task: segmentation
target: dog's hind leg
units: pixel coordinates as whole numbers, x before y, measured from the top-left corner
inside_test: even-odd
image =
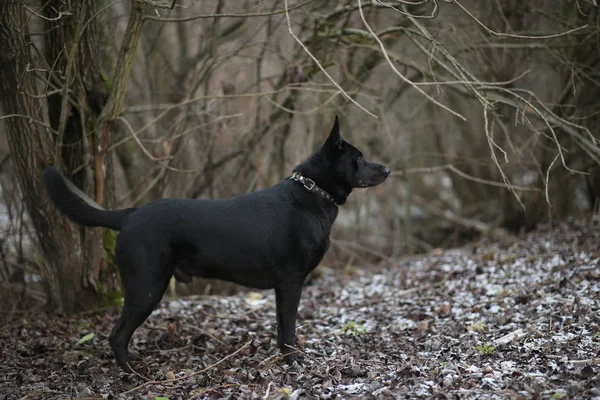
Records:
[[[278,346],[284,355],[284,359],[287,364],[291,365],[298,360],[295,348],[296,345],[295,340],[296,318],[302,290],[302,283],[295,285],[287,285],[275,288],[276,298],[277,326],[278,330]]]
[[[171,276],[166,267],[161,262],[162,257],[158,256],[151,261],[149,255],[142,252],[135,254],[128,248],[127,257],[122,257],[117,261],[130,263],[126,264],[119,263],[124,293],[124,305],[122,314],[109,336],[109,341],[117,362],[124,371],[131,372],[129,364],[131,360],[128,350],[128,345],[134,332],[149,316],[159,303],[167,287]]]

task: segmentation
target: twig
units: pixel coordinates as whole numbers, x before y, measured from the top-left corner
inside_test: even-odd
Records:
[[[556,115],[544,105],[536,98],[537,104],[541,105],[541,109],[534,108],[531,102],[525,99],[513,90],[513,91],[498,87],[482,87],[482,91],[491,101],[498,101],[507,104],[519,109],[525,104],[535,111],[534,115],[545,123],[551,129],[553,129],[550,123],[552,123],[560,126],[562,130],[574,137],[576,139],[582,142],[581,146],[588,154],[595,161],[600,164],[600,157],[598,157],[599,150],[591,133],[588,128],[568,121]],[[590,137],[589,141],[578,131],[582,131]],[[571,172],[582,173],[579,171],[571,170]],[[534,94],[526,92],[530,95]]]
[[[163,166],[168,167],[168,166],[163,164],[163,161],[170,159],[170,157],[164,158],[158,158],[153,156],[150,152],[143,144],[137,135],[135,131],[131,125],[128,120],[123,117],[119,116],[114,120],[120,121],[126,126],[131,135],[142,151],[145,155],[153,161],[158,162]]]
[[[198,19],[229,18],[239,18],[262,17],[266,17],[286,13],[287,8],[283,10],[278,10],[269,12],[249,13],[227,13],[205,14],[199,15],[183,18],[167,18],[157,17],[148,15],[144,18],[148,20],[153,20],[163,22],[183,22],[190,21]],[[316,0],[308,0],[302,3],[301,3],[289,8],[289,10],[297,9],[315,1]]]
[[[61,154],[61,150],[69,112],[68,105],[70,97],[69,94],[69,89],[72,77],[75,73],[74,68],[78,55],[79,44],[83,37],[83,32],[85,29],[86,4],[85,1],[82,5],[80,16],[75,29],[75,39],[72,44],[67,60],[64,73],[64,78],[61,99],[61,105],[59,117],[58,132],[58,136],[56,139],[55,150],[55,154]]]
[[[144,198],[160,181],[165,176],[167,168],[161,164],[160,170],[150,183],[146,184],[144,189],[137,195],[131,203],[132,205],[137,206]]]
[[[544,35],[526,35],[512,34],[500,32],[495,31],[488,27],[470,12],[457,0],[454,0],[451,2],[455,4],[463,11],[472,19],[489,33],[496,36],[500,37],[504,37],[524,39],[549,39],[567,35],[586,28],[589,26],[587,24],[582,26],[565,31],[560,33]]]
[[[70,12],[62,12],[58,11],[53,8],[53,10],[57,11],[58,15],[55,17],[47,17],[31,9],[24,4],[23,3],[23,8],[24,8],[32,14],[44,20],[49,21],[56,21],[60,19],[64,16],[69,16],[73,14]]]
[[[14,117],[27,119],[29,123],[34,123],[43,127],[47,129],[51,132],[57,135],[57,131],[56,131],[49,125],[42,121],[38,120],[34,118],[29,115],[21,114],[10,114],[6,115],[0,116],[0,120],[6,119],[9,118],[16,118]]]
[[[392,5],[379,0],[372,0],[375,6],[380,5],[384,7],[388,7],[399,13],[403,15],[408,16],[415,18],[428,19],[433,19],[437,16],[439,11],[439,7],[438,0],[433,0],[434,7],[429,15],[418,15],[410,13],[398,9]],[[401,1],[401,3],[412,5],[419,5],[424,4],[429,2],[429,0],[422,0],[417,2]]]
[[[516,340],[520,339],[526,336],[528,334],[522,329],[517,329],[517,330],[503,336],[497,339],[495,339],[493,343],[496,345],[500,345],[507,344],[515,340]]]
[[[361,4],[361,0],[356,0],[358,1],[359,11],[363,22],[373,37],[379,45],[385,58],[392,69],[404,82],[408,84],[414,88],[428,99],[434,103],[447,111],[465,121],[467,120],[463,115],[453,110],[439,102],[426,93],[420,88],[402,74],[396,67],[391,60],[387,52],[383,43],[375,33],[370,26],[367,21],[364,15],[363,9]]]
[[[475,182],[497,187],[507,188],[509,187],[505,183],[483,179],[468,174],[457,168],[451,164],[447,164],[439,166],[416,168],[410,168],[405,170],[392,172],[391,176],[401,176],[405,174],[418,173],[430,173],[448,170],[464,178]],[[541,189],[533,187],[514,185],[510,184],[510,189],[525,191],[541,192]]]
[[[487,140],[489,145],[491,156],[499,171],[506,186],[513,194],[524,211],[526,208],[516,191],[512,189],[512,185],[509,180],[504,171],[500,165],[495,152],[494,147],[499,149],[506,154],[494,141],[491,134],[489,127],[488,114],[488,106],[484,105],[483,109],[484,121],[484,129]]]
[[[325,106],[334,100],[341,92],[337,91],[335,93],[319,105],[309,110],[293,110],[283,106],[266,96],[267,101],[275,107],[287,112],[287,113],[301,115],[307,115],[312,114],[321,110],[325,108]]]
[[[551,139],[556,143],[558,151],[563,167],[567,169],[569,172],[582,174],[582,172],[574,170],[567,166],[563,153],[563,149],[558,139],[555,131],[550,122],[538,108],[530,101],[521,96],[517,93],[501,87],[495,87],[495,90],[500,91],[508,92],[512,96],[518,99],[525,104],[530,107],[532,111],[540,117],[540,118],[548,128],[550,132],[552,137]],[[566,121],[562,122],[566,124]]]
[[[549,194],[549,177],[550,171],[553,166],[558,159],[559,158],[559,154],[557,154],[555,158],[553,160],[548,167],[546,172],[545,189],[545,194],[546,200],[548,204],[550,207],[552,206],[550,201]]]
[[[509,232],[502,228],[497,227],[478,220],[469,219],[456,215],[453,213],[449,213],[434,206],[429,202],[415,195],[413,199],[417,205],[418,205],[426,212],[449,222],[478,232],[482,234],[486,234],[497,238],[510,237],[511,235]]]
[[[270,381],[267,386],[267,388],[265,394],[263,398],[265,400],[267,400],[270,392],[271,387],[273,386],[273,383],[274,382]]]
[[[437,82],[439,81],[427,82],[415,82],[415,85],[420,86],[443,85],[453,85],[457,84],[470,85],[474,85],[497,86],[502,86],[510,84],[515,82],[531,72],[531,70],[529,69],[519,75],[515,77],[505,81],[488,82],[478,81],[474,81],[460,80]]]
[[[268,366],[272,364],[275,360],[283,359],[286,356],[283,354],[277,354],[262,360],[259,364],[259,366],[263,365]],[[301,354],[304,356],[309,358],[314,361],[318,361],[315,358],[309,355],[296,347],[286,344],[286,347],[293,349],[294,351],[287,353],[288,355],[293,354]],[[300,325],[303,326],[305,325]]]
[[[256,384],[221,384],[223,385],[219,385],[211,387],[200,389],[193,394],[189,399],[189,400],[193,400],[197,399],[202,395],[216,390],[233,387],[237,387],[242,386],[242,385],[251,387],[254,386],[260,386]]]
[[[308,49],[304,44],[294,33],[291,24],[290,16],[289,15],[288,0],[284,0],[285,8],[285,14],[287,22],[288,30],[290,34],[302,48],[311,58],[315,62],[319,68],[326,76],[347,99],[356,105],[361,109],[374,118],[378,118],[377,116],[369,111],[361,105],[345,92],[343,88],[334,80],[324,68],[318,60]]]
[[[584,364],[600,364],[600,358],[594,358],[590,359],[574,360],[569,360],[568,362],[575,365]]]
[[[160,107],[164,107],[163,111],[139,129],[136,133],[138,135],[147,129],[168,114],[172,110],[178,107],[181,107],[201,100],[210,99],[229,99],[251,97],[257,97],[266,96],[283,92],[290,89],[288,86],[277,90],[261,92],[256,92],[227,95],[202,95],[189,99],[184,100],[178,103],[170,104],[162,106]],[[108,149],[114,149],[114,145]]]
[[[153,380],[146,382],[127,391],[120,393],[123,395],[131,393],[141,389],[149,385],[156,384],[160,384],[160,385],[173,383],[193,377],[205,372],[217,366],[225,361],[230,358],[236,355],[249,346],[253,341],[249,341],[234,352],[226,356],[218,361],[203,369],[181,377],[177,378],[157,381],[158,380]]]
[[[576,365],[587,364],[600,364],[600,357],[596,357],[598,358],[583,359],[579,360],[566,360],[565,362]],[[566,356],[559,355],[547,354],[544,358],[563,360]]]
[[[487,99],[468,82],[477,81],[476,77],[458,62],[443,46],[439,46],[430,32],[418,21],[409,15],[409,20],[415,25],[424,37],[432,43],[437,51],[443,55],[449,62],[451,66],[448,65],[436,57],[433,51],[429,51],[417,40],[413,39],[410,34],[409,37],[417,47],[419,47],[423,53],[427,54],[429,58],[435,61],[452,76],[456,79],[465,81],[464,85],[482,105],[487,105],[488,103]]]
[[[128,362],[127,364],[133,374],[137,376],[143,380],[147,382],[149,382],[153,380],[145,376],[140,373],[139,373],[130,365],[132,364]]]

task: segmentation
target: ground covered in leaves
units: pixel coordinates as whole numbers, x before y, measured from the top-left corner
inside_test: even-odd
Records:
[[[67,319],[44,315],[27,315],[0,329],[0,399],[53,399],[76,398],[98,399],[303,398],[458,398],[462,399],[539,398],[600,398],[600,226],[596,221],[583,224],[569,224],[498,242],[483,242],[456,250],[441,251],[388,264],[383,269],[364,271],[354,268],[336,272],[326,268],[306,286],[299,313],[299,349],[304,353],[302,365],[290,368],[282,364],[275,346],[276,333],[274,296],[270,293],[250,293],[229,297],[206,297],[165,302],[135,334],[132,349],[143,358],[136,366],[139,376],[119,372],[106,341],[119,310]]]

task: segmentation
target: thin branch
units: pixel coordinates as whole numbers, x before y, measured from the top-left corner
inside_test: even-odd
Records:
[[[80,17],[75,30],[75,39],[71,47],[64,73],[63,92],[61,96],[61,104],[58,131],[58,135],[55,146],[55,153],[60,154],[61,149],[69,111],[67,106],[69,101],[69,86],[70,86],[75,63],[78,56],[77,52],[79,47],[80,40],[82,40],[85,21],[86,11],[86,3],[84,2],[81,10]]]
[[[554,123],[562,127],[566,126],[580,130],[587,134],[590,141],[587,144],[593,147],[597,148],[598,141],[587,127],[569,121],[565,119],[556,116],[560,119]],[[516,88],[515,87],[514,92],[518,93],[522,93],[526,94],[536,100],[537,104],[545,111],[550,115],[555,115],[551,109],[544,104],[535,93],[528,90]]]
[[[108,148],[112,122],[119,116],[124,100],[127,89],[129,78],[142,28],[146,11],[146,3],[143,2],[133,1],[130,16],[120,48],[116,66],[111,86],[106,103],[98,119],[96,128],[98,140],[97,147],[97,151],[94,157],[94,173],[96,202],[102,205],[104,197],[104,159]]]
[[[361,0],[356,0],[358,1],[359,11],[363,22],[372,36],[378,43],[382,51],[382,53],[386,59],[388,63],[393,70],[403,81],[411,86],[432,102],[437,105],[456,116],[466,122],[466,118],[461,114],[451,109],[433,98],[417,86],[410,80],[403,75],[396,67],[390,58],[387,52],[383,43],[375,33],[367,22],[365,17],[363,11],[361,4]]]
[[[183,22],[190,21],[198,19],[227,18],[238,18],[261,17],[267,17],[271,16],[285,13],[286,9],[268,12],[250,13],[224,13],[208,14],[204,14],[183,18],[165,18],[148,15],[144,18],[147,20],[151,20],[163,22]],[[288,9],[292,10],[300,8],[315,1],[316,0],[307,0]]]
[[[206,387],[199,389],[197,389],[189,399],[190,400],[195,400],[202,396],[214,391],[217,390],[236,387],[245,386],[251,387],[256,386],[256,387],[261,386],[258,384],[238,383],[236,384],[224,384],[211,387]]]
[[[123,117],[119,116],[114,120],[121,121],[126,126],[131,135],[142,151],[150,160],[160,163],[163,167],[169,167],[165,164],[162,162],[171,158],[170,157],[164,158],[157,158],[152,155],[146,148],[140,140],[135,131],[132,127],[128,120]]]
[[[556,133],[549,121],[539,109],[534,104],[523,97],[512,91],[500,87],[496,87],[495,90],[507,92],[512,96],[518,99],[525,104],[540,117],[545,124],[548,128],[551,134],[553,141],[556,143],[562,164],[566,169],[573,173],[582,173],[579,171],[574,170],[567,166],[563,153],[562,146],[558,140]]]
[[[559,158],[559,154],[556,155],[556,156],[550,164],[546,172],[545,188],[545,192],[546,200],[548,204],[550,207],[552,206],[550,201],[549,194],[549,179],[550,171],[553,166],[558,159]]]
[[[524,211],[526,208],[524,204],[515,190],[512,190],[513,186],[500,165],[493,147],[500,148],[493,140],[492,135],[489,128],[488,113],[488,106],[483,106],[484,128],[486,137],[489,145],[491,156],[499,171],[506,186],[513,194]]]
[[[10,118],[23,118],[28,120],[29,122],[34,123],[43,127],[47,129],[51,132],[55,134],[58,134],[51,126],[42,121],[36,119],[28,115],[20,114],[10,114],[6,115],[0,116],[0,120]]]
[[[500,32],[495,31],[488,27],[476,17],[457,0],[453,0],[450,2],[455,4],[462,10],[472,19],[489,33],[495,36],[502,37],[516,38],[523,39],[550,39],[568,35],[575,32],[579,31],[588,27],[589,25],[585,24],[585,25],[562,32],[554,34],[540,35],[526,35],[512,34]]]
[[[405,16],[409,16],[414,18],[427,19],[434,19],[438,15],[439,9],[439,5],[437,0],[433,0],[434,7],[429,15],[418,15],[410,13],[406,11],[400,10],[395,7],[391,4],[378,0],[372,0],[373,3],[375,3],[375,7],[379,5],[383,7],[387,7],[392,9],[397,12]],[[418,2],[400,1],[402,3],[406,5],[419,5],[427,3],[430,0],[423,0]]]
[[[449,222],[481,233],[482,234],[489,235],[493,237],[500,238],[511,237],[510,233],[504,229],[478,220],[465,218],[455,214],[455,213],[440,209],[434,206],[431,201],[425,200],[418,196],[413,196],[412,200],[427,213]]]
[[[169,384],[181,381],[198,375],[212,369],[232,357],[233,357],[249,346],[253,341],[249,341],[234,352],[228,355],[207,367],[203,369],[181,377],[172,379],[162,380],[154,380],[148,381],[142,384],[127,391],[121,393],[121,395],[125,395],[139,390],[147,386],[152,385],[161,384],[159,385]]]
[[[477,80],[475,76],[458,62],[443,46],[439,46],[429,31],[418,21],[410,16],[408,18],[435,47],[449,62],[452,65],[450,66],[438,59],[438,57],[434,55],[433,51],[428,51],[419,41],[414,39],[411,34],[409,37],[413,42],[418,47],[431,59],[435,60],[440,66],[456,79],[466,81],[465,86],[483,106],[487,106],[488,102],[469,82]]]
[[[56,21],[60,19],[64,16],[70,16],[73,14],[70,12],[58,12],[57,16],[53,18],[51,17],[47,17],[31,9],[24,4],[23,3],[23,8],[24,8],[32,14],[44,20],[49,21]]]
[[[406,174],[419,173],[432,173],[442,171],[450,171],[468,180],[486,185],[510,189],[524,191],[540,192],[543,191],[539,188],[525,186],[511,185],[501,182],[493,181],[476,177],[466,173],[451,164],[446,164],[444,165],[430,167],[410,168],[400,171],[395,171],[390,174],[393,176],[402,176]]]
[[[285,8],[285,14],[287,22],[288,30],[290,34],[303,49],[313,60],[319,68],[326,76],[340,91],[347,99],[356,105],[361,109],[371,116],[377,119],[378,117],[374,114],[369,111],[361,105],[345,92],[341,87],[329,74],[324,68],[319,61],[308,49],[304,44],[294,33],[291,26],[291,22],[289,14],[288,0],[284,0]]]
[[[286,107],[267,97],[267,101],[277,108],[279,108],[291,114],[303,115],[307,115],[312,114],[321,110],[325,108],[325,106],[333,101],[341,92],[337,91],[323,102],[317,106],[311,109],[302,111],[303,110],[293,110]]]
[[[159,106],[164,108],[162,112],[147,123],[140,129],[136,132],[139,134],[147,129],[168,114],[173,109],[194,103],[201,100],[212,99],[231,99],[235,98],[258,97],[266,96],[279,93],[289,89],[288,86],[280,89],[271,91],[247,93],[227,95],[202,95],[173,104],[163,105]]]

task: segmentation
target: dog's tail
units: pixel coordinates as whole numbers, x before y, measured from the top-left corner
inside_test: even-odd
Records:
[[[126,217],[134,211],[134,208],[119,210],[105,210],[71,182],[62,176],[62,175],[56,167],[50,166],[44,169],[43,177],[46,190],[53,202],[60,211],[71,220],[79,224],[87,226],[100,226],[109,228],[115,230],[120,230]]]

